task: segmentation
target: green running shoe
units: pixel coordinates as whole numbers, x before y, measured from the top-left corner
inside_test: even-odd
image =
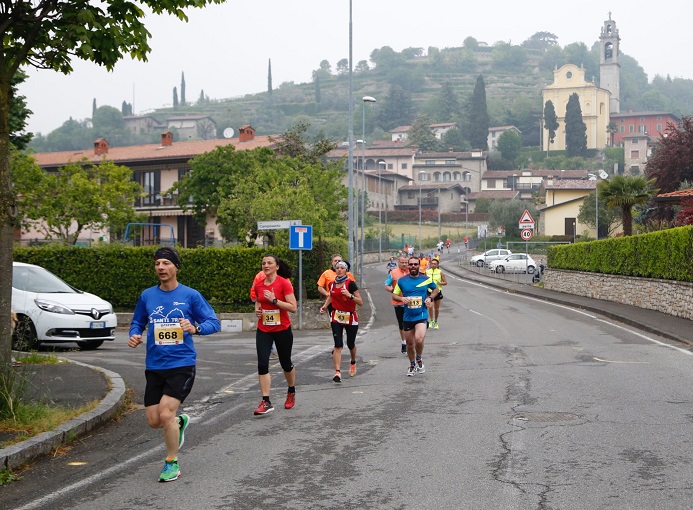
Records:
[[[179,450],[183,446],[185,438],[185,431],[189,424],[190,418],[187,414],[182,414],[178,416],[179,432]]]
[[[167,461],[166,459],[164,467],[159,478],[159,482],[168,482],[176,480],[180,475],[180,469],[177,460]]]

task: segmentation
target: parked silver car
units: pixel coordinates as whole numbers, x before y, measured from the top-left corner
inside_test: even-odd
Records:
[[[490,262],[504,258],[513,253],[512,251],[507,249],[491,249],[480,255],[476,255],[470,259],[470,263],[479,267],[482,267],[489,264]]]
[[[497,273],[503,273],[507,272],[512,273],[522,273],[533,274],[537,266],[536,262],[528,254],[520,253],[516,253],[508,256],[503,259],[497,260],[492,262],[488,265],[488,269]]]
[[[13,348],[20,350],[36,349],[43,342],[76,342],[81,349],[96,349],[106,341],[114,341],[117,319],[110,303],[92,294],[78,290],[45,269],[35,265],[13,262],[12,301],[12,309],[17,313],[18,323],[13,336]]]

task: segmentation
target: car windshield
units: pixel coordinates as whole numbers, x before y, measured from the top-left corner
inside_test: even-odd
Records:
[[[43,293],[76,293],[78,291],[62,280],[48,271],[40,267],[24,266],[15,266],[13,269],[13,277],[12,286],[17,289],[30,292]]]

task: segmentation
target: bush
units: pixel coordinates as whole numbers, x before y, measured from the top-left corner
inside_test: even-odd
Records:
[[[54,273],[76,288],[95,294],[108,301],[118,310],[133,310],[140,294],[144,289],[156,285],[158,281],[153,268],[153,255],[158,247],[134,247],[117,244],[112,244],[93,248],[75,248],[53,245],[29,248],[19,247],[14,249],[14,260],[39,265]],[[262,256],[266,253],[271,253],[287,261],[293,270],[292,282],[298,295],[298,252],[285,246],[275,246],[267,250],[258,247],[250,248],[179,248],[182,264],[178,281],[199,291],[218,312],[241,311],[249,310],[249,289],[255,275],[260,269]],[[303,252],[302,260],[303,274],[303,288],[308,298],[319,298],[315,283],[324,269],[329,266],[332,254],[345,252],[347,247],[345,239],[314,240],[314,250]]]
[[[693,225],[644,234],[568,245],[553,246],[548,250],[548,265],[554,268],[622,275],[693,282],[693,267],[690,262],[693,258]]]

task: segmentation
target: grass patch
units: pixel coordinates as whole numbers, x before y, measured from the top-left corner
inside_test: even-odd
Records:
[[[20,480],[22,477],[16,474],[8,469],[2,469],[0,472],[0,486],[5,485]]]
[[[54,354],[43,354],[36,351],[32,351],[26,354],[18,356],[16,359],[21,362],[25,364],[44,365],[56,364],[64,362],[56,355]]]
[[[86,405],[78,408],[56,407],[41,403],[21,404],[17,406],[14,418],[0,420],[0,433],[12,435],[12,438],[0,443],[0,449],[50,430],[84,413],[93,409],[100,403],[96,400]]]

